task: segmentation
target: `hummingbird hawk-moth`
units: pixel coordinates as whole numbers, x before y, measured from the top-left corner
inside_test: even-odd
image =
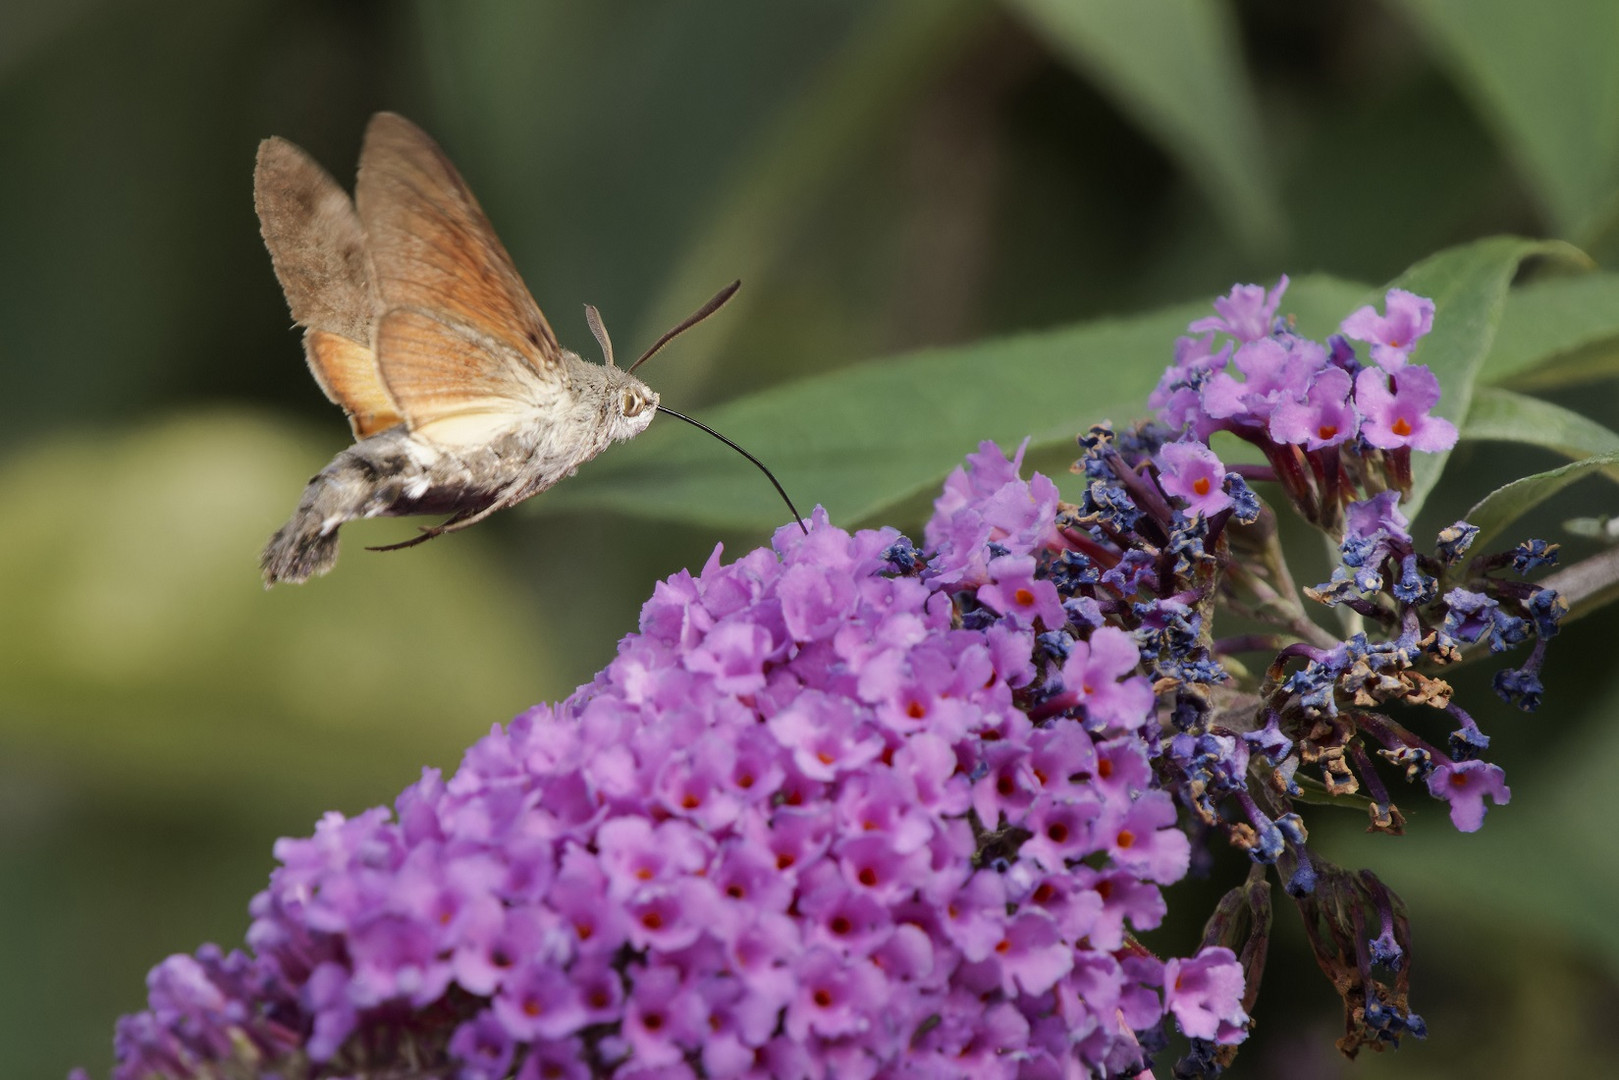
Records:
[[[736,290],[735,282],[624,370],[614,365],[610,342],[593,307],[586,312],[607,362],[596,365],[561,346],[466,183],[436,143],[415,124],[386,111],[372,117],[364,137],[353,200],[305,151],[281,137],[263,140],[258,151],[254,194],[261,231],[296,324],[303,327],[307,365],[327,397],[345,410],[357,441],[310,480],[292,517],[268,542],[260,561],[266,585],[303,581],[333,567],[341,525],[361,517],[445,514],[448,519],[384,550],[406,547],[471,525],[554,485],[609,445],[641,433],[659,410],[696,424],[765,467],[735,444],[684,415],[659,406],[659,396],[631,372],[670,339],[712,312]]]

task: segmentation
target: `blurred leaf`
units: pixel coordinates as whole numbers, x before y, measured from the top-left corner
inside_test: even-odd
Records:
[[[1610,380],[1619,375],[1619,337],[1605,339],[1546,359],[1544,363],[1515,376],[1500,381],[1525,390],[1549,390]]]
[[[1433,330],[1419,347],[1415,358],[1435,371],[1445,395],[1436,411],[1461,427],[1468,415],[1477,374],[1492,345],[1511,282],[1521,261],[1534,254],[1583,258],[1577,250],[1555,241],[1534,241],[1511,237],[1494,237],[1453,248],[1420,262],[1390,284],[1432,299],[1437,307]],[[1413,487],[1402,504],[1402,511],[1413,519],[1440,476],[1450,454],[1413,454]],[[1365,299],[1382,310],[1384,290]]]
[[[905,106],[928,90],[931,78],[967,45],[985,21],[985,7],[970,0],[903,0],[869,7],[849,35],[845,45],[785,111],[766,126],[729,185],[713,203],[714,213],[696,228],[693,239],[679,263],[672,268],[643,322],[639,339],[650,341],[685,317],[705,297],[733,278],[750,281],[770,270],[787,252],[784,243],[829,186],[870,150],[872,143],[892,131]],[[747,307],[757,290],[743,290],[725,319],[715,320],[704,330],[704,348],[664,371],[660,381],[675,397],[686,398],[711,370],[728,336],[742,325],[738,309]]]
[[[0,75],[6,74],[29,59],[31,54],[47,45],[52,38],[104,5],[107,0],[65,0],[65,2],[46,4],[31,4],[23,3],[0,5]]]
[[[1266,163],[1256,102],[1244,66],[1235,20],[1227,3],[1206,0],[1165,0],[1149,5],[1133,0],[1009,0],[1044,38],[1083,74],[1095,78],[1123,110],[1155,137],[1166,154],[1180,161],[1186,175],[1201,186],[1226,219],[1232,233],[1257,248],[1276,242],[1282,229],[1271,171]]]
[[[1619,374],[1619,273],[1591,273],[1538,280],[1513,290],[1503,314],[1494,346],[1480,374],[1491,382],[1512,381],[1515,385],[1554,386]]]
[[[1619,451],[1619,434],[1579,414],[1547,401],[1495,388],[1482,386],[1477,388],[1462,431],[1462,438],[1511,442],[1542,447],[1574,459]],[[1619,470],[1606,470],[1609,477],[1619,481]]]
[[[1580,241],[1594,236],[1619,207],[1619,22],[1619,7],[1610,0],[1564,0],[1553,6],[1526,4],[1518,0],[1398,0],[1485,114],[1538,197],[1559,234]]]
[[[1285,265],[1326,265],[1342,276],[1378,282],[1461,239],[1511,230],[1502,224],[1502,204],[1518,195],[1515,183],[1494,139],[1471,108],[1437,70],[1417,70],[1404,77],[1379,82],[1374,93],[1350,96],[1324,111],[1292,138],[1277,136],[1275,153],[1289,234]],[[1275,63],[1274,46],[1255,48],[1252,62],[1262,72]],[[1290,129],[1297,119],[1291,115],[1279,127]],[[1362,15],[1371,15],[1376,7],[1362,7]]]
[[[1481,550],[1506,526],[1578,479],[1619,463],[1619,451],[1590,457],[1556,469],[1522,478],[1496,489],[1472,507],[1463,518],[1480,529],[1473,545]]]
[[[1611,545],[1619,542],[1619,517],[1607,515],[1592,517],[1579,517],[1566,520],[1563,524],[1564,529],[1573,535]]]
[[[1560,625],[1566,626],[1573,621],[1591,614],[1619,600],[1619,547],[1610,546],[1596,554],[1566,566],[1541,579],[1537,585],[1561,593],[1569,609],[1560,620]],[[1602,540],[1610,545],[1614,543],[1612,520],[1608,519],[1599,526],[1597,531],[1608,533]],[[1576,523],[1583,521],[1595,524],[1603,519],[1574,519],[1563,524],[1571,534],[1582,535],[1582,530],[1576,528]]]
[[[217,362],[223,350],[240,351],[243,319],[228,317],[247,271],[267,266],[251,223],[248,177],[254,143],[232,122],[242,99],[251,95],[237,49],[254,28],[262,0],[218,5],[190,0],[145,9],[105,2],[93,10],[74,0],[47,36],[19,47],[36,50],[0,80],[0,206],[10,213],[0,225],[6,256],[0,260],[0,324],[5,326],[6,393],[0,396],[0,445],[8,450],[60,423],[92,423],[156,404],[171,394],[208,395],[234,376],[236,365]],[[0,24],[0,54],[13,44],[5,35],[20,26]],[[6,4],[8,24],[16,11],[57,5]]]
[[[475,544],[430,545],[408,559],[364,552],[368,530],[345,529],[345,554],[336,573],[305,585],[264,592],[257,574],[257,552],[316,465],[296,437],[258,416],[221,412],[175,419],[125,433],[63,436],[13,457],[0,468],[0,499],[12,512],[0,542],[0,586],[9,616],[0,630],[0,735],[7,755],[70,762],[75,773],[105,788],[138,788],[145,798],[197,798],[322,786],[336,806],[362,791],[390,795],[425,764],[452,765],[470,739],[551,691],[541,645],[504,585],[479,566]],[[370,543],[406,530],[395,523],[369,523]]]
[[[1127,318],[1103,320],[1054,331],[888,358],[774,388],[707,411],[702,418],[767,462],[802,508],[819,503],[842,525],[863,521],[934,486],[982,440],[990,438],[1009,448],[1029,436],[1035,448],[1062,446],[1100,420],[1126,425],[1147,415],[1146,398],[1171,358],[1173,343],[1191,320],[1209,312],[1207,300]],[[549,507],[602,506],[655,517],[753,527],[780,524],[784,514],[765,482],[734,453],[695,432],[667,422],[586,467],[579,478],[546,494]],[[1293,283],[1283,303],[1306,333],[1324,334],[1338,323],[1366,288],[1328,278],[1309,278]]]

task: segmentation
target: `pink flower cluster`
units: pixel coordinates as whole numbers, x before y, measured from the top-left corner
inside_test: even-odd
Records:
[[[1432,327],[1433,302],[1397,288],[1388,291],[1386,318],[1369,306],[1345,318],[1341,328],[1346,338],[1368,342],[1375,366],[1361,368],[1340,338],[1325,346],[1272,324],[1288,280],[1284,275],[1268,294],[1256,286],[1239,286],[1215,304],[1219,316],[1194,321],[1188,329],[1204,336],[1180,338],[1173,363],[1148,401],[1170,428],[1185,429],[1203,443],[1218,429],[1316,451],[1362,437],[1368,445],[1385,451],[1406,448],[1430,452],[1450,449],[1458,436],[1453,423],[1430,414],[1440,395],[1438,379],[1429,368],[1408,363],[1410,353]],[[1217,333],[1233,338],[1216,349]]]
[[[1225,947],[1165,963],[1126,939],[1164,917],[1160,887],[1185,875],[1190,851],[1170,795],[1156,787],[1140,734],[1156,706],[1127,633],[1104,626],[1076,643],[1062,669],[1067,694],[1088,718],[1033,723],[1017,696],[1035,678],[1034,629],[1067,618],[1049,581],[1035,580],[1033,550],[1054,541],[1055,488],[988,447],[949,484],[930,532],[941,548],[933,564],[902,573],[909,546],[892,530],[845,533],[818,515],[808,536],[784,528],[769,548],[661,582],[608,668],[559,706],[538,706],[475,744],[448,783],[430,771],[387,811],[327,816],[311,838],[279,843],[280,866],[253,905],[253,958],[174,957],[154,972],[154,1010],[120,1026],[120,1076],[177,1075],[222,1048],[256,1043],[263,1057],[300,1053],[339,1072],[364,1067],[366,1050],[439,1027],[440,1051],[464,1079],[508,1077],[1051,1077],[1110,1074],[1142,1065],[1139,1033],[1155,1033],[1167,1014],[1195,1039],[1235,1043],[1245,1034],[1242,967]],[[981,629],[963,628],[949,590],[970,589],[1003,614]]]
[[[1442,391],[1433,370],[1409,362],[1411,353],[1432,328],[1433,301],[1396,288],[1385,295],[1386,316],[1367,305],[1348,316],[1325,345],[1302,337],[1275,316],[1289,279],[1284,275],[1268,293],[1257,285],[1238,286],[1214,304],[1218,315],[1191,322],[1191,335],[1176,341],[1175,357],[1149,399],[1161,422],[1182,438],[1163,447],[1158,461],[1167,479],[1166,490],[1187,500],[1188,512],[1209,515],[1229,504],[1218,483],[1224,467],[1207,444],[1214,432],[1227,431],[1259,447],[1270,461],[1273,475],[1307,519],[1332,526],[1339,523],[1339,502],[1347,496],[1355,471],[1345,469],[1340,455],[1383,456],[1391,484],[1408,488],[1410,452],[1441,452],[1454,446],[1459,435],[1454,423],[1433,413]],[[1362,366],[1348,341],[1366,342],[1373,365]]]

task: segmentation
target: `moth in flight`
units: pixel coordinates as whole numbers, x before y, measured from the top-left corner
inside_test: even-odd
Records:
[[[266,587],[327,572],[336,561],[340,526],[361,517],[446,514],[448,519],[382,551],[407,547],[475,523],[554,485],[611,443],[640,434],[659,410],[697,425],[745,455],[785,492],[759,460],[710,428],[660,405],[658,396],[632,371],[675,336],[719,308],[738,288],[735,282],[662,338],[628,369],[615,366],[609,339],[594,308],[586,310],[606,363],[591,363],[561,346],[466,183],[433,139],[397,113],[373,116],[365,133],[353,200],[303,149],[275,136],[261,142],[255,174],[255,205],[273,265],[303,339],[309,368],[326,396],[345,410],[357,441],[310,480],[291,519],[270,539],[260,559]]]

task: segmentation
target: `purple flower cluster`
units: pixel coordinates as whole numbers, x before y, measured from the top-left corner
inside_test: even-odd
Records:
[[[1518,578],[1556,558],[1543,542],[1468,560],[1477,529],[1459,521],[1419,552],[1400,508],[1413,450],[1448,449],[1457,431],[1433,412],[1439,384],[1411,355],[1435,316],[1430,301],[1393,289],[1384,315],[1362,308],[1325,345],[1303,339],[1275,316],[1286,278],[1270,291],[1241,285],[1190,328],[1152,400],[1163,423],[1083,435],[1078,502],[987,442],[945,481],[919,550],[894,530],[843,532],[818,513],[808,533],[781,529],[770,547],[661,582],[612,663],[562,704],[536,707],[474,745],[450,781],[429,770],[387,810],[326,818],[309,839],[281,841],[270,886],[252,902],[251,955],[209,949],[168,959],[150,975],[150,1009],[119,1024],[119,1080],[243,1071],[332,1077],[380,1072],[400,1062],[459,1078],[1107,1077],[1147,1067],[1171,1018],[1192,1044],[1176,1075],[1215,1075],[1245,1036],[1265,959],[1273,866],[1346,1008],[1345,1052],[1426,1032],[1408,1003],[1409,932],[1401,901],[1371,873],[1342,871],[1309,846],[1301,798],[1365,793],[1373,830],[1404,828],[1379,769],[1423,785],[1467,832],[1510,795],[1500,769],[1479,759],[1490,742],[1435,673],[1473,647],[1500,652],[1534,636],[1530,661],[1496,677],[1500,694],[1532,709],[1544,650],[1565,608],[1559,595]],[[1250,856],[1250,879],[1222,898],[1194,955],[1160,960],[1133,937],[1165,918],[1164,887],[1184,877],[1216,836]],[[1351,612],[1360,630],[1340,641],[1307,616],[1281,553],[1275,518],[1248,482],[1276,482],[1289,502],[1338,543],[1343,565],[1306,597]],[[1443,749],[1423,739],[1390,711],[1416,705],[1455,724]],[[1256,446],[1269,464],[1227,469],[1208,441],[1220,431]],[[1215,614],[1227,609],[1276,631],[1215,638]],[[1373,364],[1362,367],[1347,339],[1367,343]]]
[[[1228,1044],[1244,1037],[1243,968],[1223,946],[1162,962],[1132,942],[1128,931],[1156,927],[1166,911],[1160,888],[1186,874],[1190,850],[1171,795],[1155,786],[1143,731],[1156,726],[1154,697],[1130,635],[1115,627],[1073,622],[1036,560],[1058,548],[1056,488],[987,447],[949,481],[928,534],[935,553],[926,562],[893,530],[845,533],[818,515],[808,536],[782,529],[768,549],[660,583],[612,663],[561,705],[536,707],[477,743],[448,783],[431,771],[398,798],[395,814],[328,815],[310,839],[280,841],[270,887],[252,902],[251,958],[207,952],[168,960],[153,973],[151,1010],[120,1024],[118,1077],[189,1075],[209,1062],[303,1058],[339,1076],[399,1057],[405,1040],[415,1060],[452,1062],[459,1077],[1058,1077],[1139,1069],[1167,1014],[1195,1039]],[[1064,699],[1036,723],[1023,699],[1043,666]],[[1038,633],[1073,633],[1060,665],[1036,655]]]
[[[1323,344],[1301,337],[1275,315],[1289,280],[1284,275],[1268,294],[1258,286],[1240,286],[1216,303],[1217,316],[1193,321],[1188,330],[1203,336],[1178,339],[1173,362],[1148,401],[1163,423],[1186,438],[1178,470],[1164,462],[1165,475],[1179,476],[1192,455],[1204,452],[1212,434],[1224,430],[1257,446],[1267,455],[1272,471],[1264,477],[1279,481],[1306,519],[1331,527],[1336,524],[1341,486],[1359,474],[1361,465],[1386,468],[1395,487],[1409,486],[1409,452],[1450,450],[1459,435],[1453,423],[1431,412],[1440,399],[1439,381],[1431,369],[1408,362],[1412,351],[1432,327],[1434,304],[1399,288],[1388,291],[1385,317],[1365,306],[1342,321],[1341,332]],[[1361,366],[1347,339],[1369,343],[1373,366]],[[1188,490],[1177,490],[1198,512],[1209,512]]]

